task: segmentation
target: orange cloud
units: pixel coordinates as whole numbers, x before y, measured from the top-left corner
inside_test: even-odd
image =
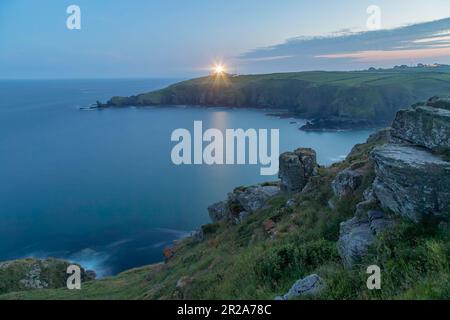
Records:
[[[418,59],[429,58],[450,57],[450,46],[446,47],[440,48],[414,49],[410,50],[376,50],[362,51],[347,53],[338,53],[334,54],[318,55],[314,57],[318,58],[339,59],[343,59],[347,58],[354,59],[361,62],[371,62],[386,61],[404,59]]]

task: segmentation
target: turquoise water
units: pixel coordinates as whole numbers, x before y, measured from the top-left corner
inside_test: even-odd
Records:
[[[354,144],[363,142],[373,130],[349,132],[309,133],[298,131],[302,120],[283,119],[267,116],[264,111],[217,108],[213,109],[169,107],[163,108],[121,109],[97,111],[81,111],[78,107],[87,106],[98,99],[103,101],[114,95],[129,95],[165,86],[175,80],[45,80],[39,81],[0,81],[0,261],[29,256],[41,257],[52,256],[74,260],[96,270],[100,276],[114,274],[123,270],[161,260],[164,247],[209,220],[206,208],[209,204],[223,199],[233,187],[277,179],[260,175],[260,165],[210,166],[174,166],[169,155],[174,144],[170,140],[172,130],[179,128],[192,129],[194,120],[201,120],[205,129],[210,127],[222,129],[251,128],[280,129],[280,152],[287,151],[302,146],[316,148],[320,164],[328,165],[345,157]]]

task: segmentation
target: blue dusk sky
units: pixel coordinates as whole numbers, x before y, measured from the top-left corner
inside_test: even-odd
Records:
[[[214,62],[222,61],[231,73],[256,73],[311,70],[351,70],[371,67],[385,67],[397,64],[437,63],[450,63],[450,11],[450,1],[446,0],[315,0],[146,0],[118,1],[96,0],[39,0],[0,0],[0,78],[110,78],[133,77],[190,77],[207,74]],[[69,30],[66,26],[68,5],[78,5],[81,9],[81,30]],[[366,24],[369,17],[366,9],[371,5],[377,5],[381,10],[381,30],[368,31]]]

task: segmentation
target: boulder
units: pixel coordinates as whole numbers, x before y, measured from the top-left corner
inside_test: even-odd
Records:
[[[266,186],[256,185],[258,186],[253,186],[242,189],[236,189],[233,193],[229,194],[229,202],[235,202],[239,203],[242,208],[247,212],[251,213],[258,210],[263,208],[267,204],[267,200],[275,196],[280,192],[280,188],[277,186]]]
[[[370,227],[368,219],[354,217],[353,218],[340,224],[340,236],[337,245],[338,250],[343,262],[344,266],[349,267],[358,262],[366,253],[370,245],[372,245],[375,240],[375,236]]]
[[[293,298],[311,295],[316,295],[320,293],[326,286],[324,280],[316,274],[312,274],[302,279],[298,280],[286,294],[281,297],[276,297],[275,300],[288,300]]]
[[[305,148],[300,148],[292,152],[284,153],[280,155],[279,164],[279,177],[281,180],[281,190],[289,192],[298,192],[303,189],[309,180],[309,178],[316,174],[317,168],[316,154],[313,149]]]
[[[223,220],[229,216],[229,210],[227,201],[222,201],[217,203],[216,203],[208,207],[208,212],[210,217],[213,222],[215,222]]]
[[[399,111],[397,114],[392,126],[391,136],[393,142],[405,142],[416,145],[439,151],[450,151],[450,110],[442,109],[429,106],[416,106],[418,107]]]
[[[377,235],[394,225],[394,221],[385,215],[383,211],[370,210],[365,217],[355,217],[342,223],[340,227],[340,236],[337,245],[339,253],[343,261],[344,266],[348,268],[352,267],[352,265],[360,261],[361,258],[367,253],[369,246],[375,242]]]
[[[441,157],[433,154],[425,149],[412,146],[388,144],[384,146],[374,149],[371,156],[375,163],[376,178],[373,184],[373,191],[381,206],[412,220],[419,223],[425,216],[436,216],[448,218],[450,214],[450,162],[446,161]]]
[[[248,218],[250,214],[265,207],[269,199],[280,193],[280,187],[277,185],[256,185],[254,186],[237,188],[232,192],[228,194],[227,200],[216,203],[208,207],[209,216],[213,222],[228,220],[238,224],[242,222]]]
[[[334,193],[337,197],[341,198],[351,193],[357,189],[361,184],[363,179],[363,175],[357,171],[349,168],[344,170],[337,174],[336,178],[331,182],[332,189]]]

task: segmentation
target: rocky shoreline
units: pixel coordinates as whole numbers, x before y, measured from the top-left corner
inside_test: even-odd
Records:
[[[320,131],[345,131],[366,129],[370,128],[383,127],[388,123],[384,122],[378,122],[366,119],[360,119],[341,117],[327,117],[323,118],[317,118],[309,120],[306,124],[300,127],[299,130],[313,132]]]
[[[382,130],[370,137],[367,141],[385,139],[389,142],[374,149],[371,153],[369,164],[357,163],[339,172],[331,183],[334,196],[329,202],[333,210],[333,201],[347,197],[362,185],[364,175],[366,170],[374,170],[375,174],[373,182],[364,192],[362,201],[356,204],[354,217],[341,223],[339,237],[336,245],[344,266],[349,268],[358,263],[381,234],[396,225],[399,218],[406,219],[419,224],[425,220],[435,218],[448,221],[450,217],[450,163],[444,156],[450,154],[450,99],[431,98],[428,102],[416,105],[409,109],[399,111],[390,130]],[[279,181],[262,185],[238,188],[228,195],[227,200],[211,205],[208,209],[212,222],[226,221],[233,224],[241,223],[255,212],[264,208],[269,199],[284,192],[289,194],[296,193],[312,188],[309,184],[319,168],[314,150],[301,148],[291,152],[284,153],[280,157]],[[285,295],[276,297],[277,301],[319,294],[326,286],[326,282],[318,274],[313,274],[297,281]],[[201,227],[191,235],[197,241],[203,241],[204,235]],[[266,230],[272,230],[276,222],[267,221]],[[285,204],[287,208],[296,202],[292,199]]]
[[[384,237],[392,231],[401,232],[397,227],[405,222],[421,227],[432,222],[445,230],[450,217],[450,98],[434,98],[398,112],[391,129],[381,130],[370,137],[365,144],[356,145],[345,160],[330,167],[321,167],[317,164],[315,150],[302,148],[280,155],[279,168],[280,180],[247,187],[238,187],[228,194],[225,200],[211,205],[208,210],[212,223],[202,226],[188,237],[164,249],[165,263],[154,265],[144,281],[151,287],[144,297],[171,298],[191,298],[192,292],[189,287],[204,284],[207,278],[210,287],[222,283],[224,270],[218,269],[226,257],[213,255],[225,242],[236,247],[226,247],[227,254],[232,255],[234,251],[248,247],[251,252],[255,243],[262,243],[263,249],[254,268],[259,272],[259,264],[263,262],[263,271],[272,270],[278,271],[285,258],[291,265],[290,255],[295,253],[296,246],[301,246],[299,263],[305,263],[305,257],[314,260],[318,251],[325,250],[324,257],[332,260],[331,265],[338,263],[345,270],[357,270],[370,254],[371,250],[379,240],[391,245],[390,241],[402,241],[398,238]],[[289,290],[278,290],[275,299],[284,300],[312,297],[319,297],[334,285],[327,270],[319,267],[328,260],[318,260],[311,263],[314,267],[289,276],[291,286]],[[48,278],[35,280],[38,269],[42,270],[41,262],[33,261],[20,275],[13,287],[2,291],[42,289],[54,287]],[[318,238],[304,246],[302,241],[309,240],[300,236],[309,229],[299,231],[300,242],[292,243],[288,236],[302,226],[311,228],[319,214],[324,214],[327,220],[338,219],[336,235],[328,229],[315,229],[309,237],[319,230],[325,230]],[[427,248],[436,251],[437,256],[443,261],[441,271],[445,277],[446,252],[441,252],[437,241],[425,239]],[[0,276],[9,277],[14,262],[0,263]],[[272,251],[272,246],[284,239],[288,242],[281,247],[281,258]],[[409,242],[405,242],[400,250],[415,250]],[[312,216],[302,214],[312,206]],[[426,257],[419,256],[421,264],[429,262]],[[239,261],[234,260],[225,268],[230,268]],[[62,273],[58,272],[58,283],[62,283]],[[208,287],[201,286],[202,290],[194,292],[199,295]],[[315,252],[308,255],[309,245]],[[395,262],[395,256],[385,267]],[[207,260],[197,263],[204,255]]]

